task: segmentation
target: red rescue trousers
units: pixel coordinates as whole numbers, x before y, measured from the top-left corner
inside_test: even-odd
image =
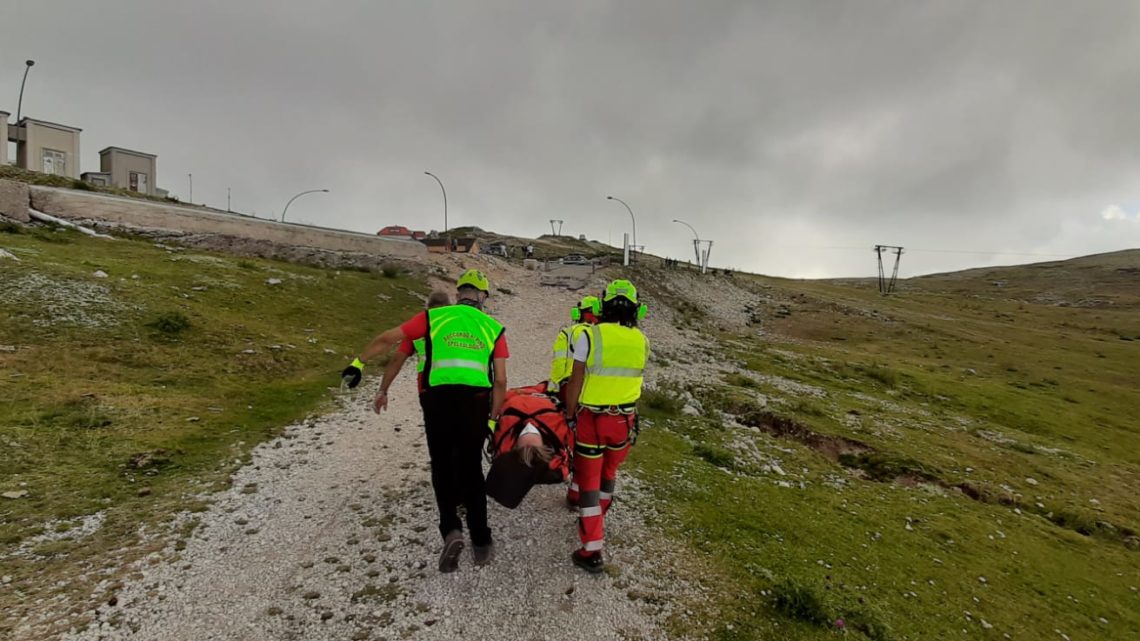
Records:
[[[629,439],[636,416],[629,414],[601,414],[583,408],[578,412],[574,464],[574,479],[579,491],[579,532],[582,548],[588,552],[602,550],[604,542],[604,515],[611,505],[618,468],[627,456],[630,446]]]

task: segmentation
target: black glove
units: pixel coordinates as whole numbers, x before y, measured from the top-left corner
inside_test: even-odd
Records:
[[[357,358],[347,367],[341,373],[342,379],[350,389],[358,386],[362,379],[362,370],[365,364]]]

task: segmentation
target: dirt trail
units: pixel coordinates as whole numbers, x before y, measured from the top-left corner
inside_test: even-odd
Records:
[[[337,412],[288,428],[284,435],[257,448],[252,463],[235,474],[233,489],[214,495],[209,511],[193,516],[201,523],[179,553],[171,549],[137,564],[132,580],[116,592],[116,604],[101,606],[94,624],[66,639],[243,639],[486,639],[491,640],[665,638],[661,625],[687,587],[659,548],[650,543],[657,535],[642,523],[647,513],[638,510],[636,498],[617,503],[609,519],[611,573],[592,577],[571,566],[568,556],[577,544],[575,515],[562,505],[563,486],[537,487],[517,511],[491,504],[491,522],[497,542],[497,559],[488,567],[474,568],[466,549],[458,573],[442,575],[434,568],[439,548],[420,411],[410,365],[392,388],[389,413],[377,418],[368,407],[378,380],[369,380]],[[495,296],[488,309],[507,326],[510,346],[509,377],[511,385],[529,384],[546,378],[550,344],[568,308],[580,293],[539,285],[539,274],[501,267],[494,283],[515,293]]]

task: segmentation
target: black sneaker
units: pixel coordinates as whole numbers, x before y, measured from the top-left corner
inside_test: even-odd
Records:
[[[494,543],[489,543],[485,545],[473,545],[473,553],[474,565],[479,566],[483,566],[489,564],[494,558]]]
[[[593,574],[604,572],[604,561],[601,551],[589,552],[579,549],[572,554],[572,560],[575,565]]]
[[[458,568],[458,560],[464,546],[463,534],[458,530],[452,530],[444,537],[444,545],[439,560],[439,571],[443,573],[455,572]]]

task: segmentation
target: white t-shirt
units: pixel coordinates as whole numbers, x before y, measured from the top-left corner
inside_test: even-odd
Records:
[[[574,361],[583,363],[587,362],[590,341],[587,330],[580,332],[574,343],[572,350],[573,358]]]

